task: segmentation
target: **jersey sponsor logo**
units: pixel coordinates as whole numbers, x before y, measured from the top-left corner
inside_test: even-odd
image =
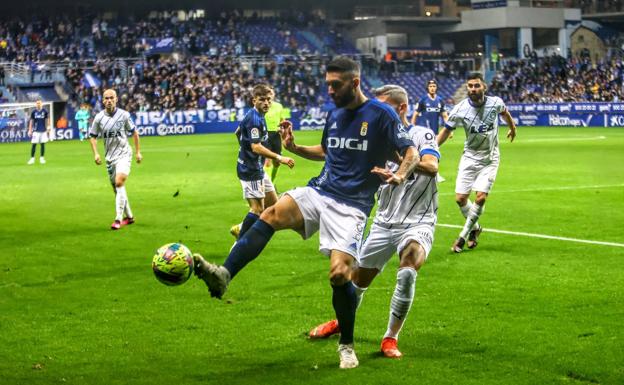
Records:
[[[473,133],[485,133],[494,129],[493,125],[487,125],[483,123],[478,126],[474,125],[470,127],[470,132]]]
[[[336,148],[353,150],[362,151],[367,151],[368,144],[368,140],[361,140],[353,138],[347,138],[327,137],[327,148]]]
[[[368,123],[366,122],[362,122],[361,128],[360,131],[360,135],[362,136],[366,136],[368,128]]]
[[[330,129],[337,129],[337,123],[335,122],[331,125]]]
[[[102,137],[105,138],[110,138],[121,137],[122,135],[123,134],[119,131],[114,131],[110,130],[112,131],[106,131],[102,133]]]
[[[252,139],[259,139],[260,137],[259,129],[257,128],[252,128],[250,134]]]
[[[439,106],[437,107],[427,107],[426,110],[428,112],[440,112],[440,108]]]

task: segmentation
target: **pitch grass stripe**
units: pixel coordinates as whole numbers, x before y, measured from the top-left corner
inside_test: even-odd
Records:
[[[496,194],[503,193],[533,192],[550,191],[572,190],[583,189],[594,189],[613,188],[617,188],[624,187],[624,184],[611,184],[609,185],[592,185],[572,186],[546,187],[527,189],[502,190],[498,190],[492,191]],[[457,195],[453,192],[446,193],[441,193],[440,196],[453,196]]]
[[[483,231],[486,232],[496,233],[510,235],[522,236],[536,238],[548,239],[565,241],[589,244],[609,246],[618,247],[624,247],[624,243],[620,243],[597,241],[555,236],[522,232],[515,232],[503,230],[484,228]],[[442,227],[462,229],[463,226],[447,224],[437,224],[436,226]]]

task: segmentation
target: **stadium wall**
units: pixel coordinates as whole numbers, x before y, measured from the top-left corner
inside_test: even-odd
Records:
[[[525,126],[575,126],[582,127],[624,127],[624,103],[555,103],[549,104],[536,103],[532,104],[508,104],[507,106],[512,116],[518,125]]]
[[[567,126],[590,127],[624,127],[624,103],[563,103],[545,104],[535,103],[533,104],[508,104],[508,109],[518,125],[523,126]],[[144,136],[159,136],[184,135],[234,132],[248,109],[225,109],[223,110],[193,110],[169,112],[140,112],[133,115],[139,133]],[[318,130],[323,129],[327,112],[319,108],[311,108],[306,111],[293,111],[291,120],[295,130]],[[30,141],[24,119],[0,118],[0,143],[21,142]],[[78,138],[77,124],[72,118],[67,129],[56,129],[54,134],[55,140],[72,140]]]

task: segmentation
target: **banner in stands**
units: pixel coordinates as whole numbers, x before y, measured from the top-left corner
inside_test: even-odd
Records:
[[[518,125],[523,126],[562,126],[585,127],[624,127],[624,103],[557,103],[549,104],[534,103],[530,104],[508,104],[507,106],[512,116]]]
[[[624,103],[568,103],[546,104],[532,103],[534,104],[511,104],[507,106],[517,124],[523,126],[562,126],[585,127],[624,127]],[[192,110],[169,112],[150,111],[133,114],[139,133],[144,136],[160,136],[234,132],[248,109],[197,110]],[[291,120],[295,130],[323,130],[328,109],[315,107],[304,111],[292,111]],[[26,120],[0,116],[0,143],[31,141],[27,133]],[[68,129],[57,129],[54,136],[56,140],[70,140],[79,138],[76,122],[71,118]],[[73,111],[68,111],[68,116],[74,116]]]

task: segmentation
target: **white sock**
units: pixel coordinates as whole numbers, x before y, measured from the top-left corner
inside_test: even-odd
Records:
[[[364,294],[367,289],[366,287],[364,288],[362,288],[358,286],[354,283],[352,281],[353,286],[354,286],[357,298],[357,308],[359,308],[361,304]]]
[[[124,209],[124,210],[126,217],[131,218],[133,218],[132,210],[131,209],[128,197],[127,196],[127,192],[125,192],[125,186],[124,188],[124,192],[126,196],[126,203]]]
[[[415,294],[415,289],[417,274],[416,270],[412,268],[401,268],[397,273],[397,281],[393,295],[391,300],[388,327],[386,332],[383,338],[392,338],[397,339],[404,322],[412,305]]]
[[[116,187],[116,216],[115,220],[121,221],[122,219],[125,206],[126,206],[127,198],[125,187],[126,186],[121,186],[123,187]]]
[[[484,207],[477,204],[473,204],[469,212],[464,226],[459,236],[462,238],[466,239],[470,231],[478,226],[477,222],[481,214],[483,213]]]
[[[470,200],[467,200],[467,202],[465,206],[461,206],[459,207],[461,212],[465,219],[466,217],[467,219],[470,210],[473,204]]]

